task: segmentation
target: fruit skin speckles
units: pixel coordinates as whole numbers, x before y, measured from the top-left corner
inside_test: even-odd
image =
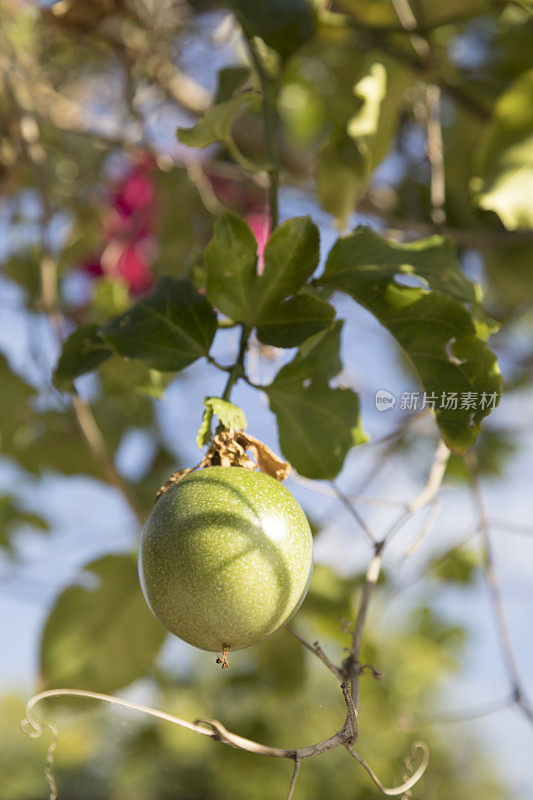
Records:
[[[305,597],[312,574],[312,536],[305,514],[296,500],[286,488],[268,475],[238,467],[208,467],[188,475],[162,495],[153,508],[143,530],[139,552],[139,574],[144,595],[151,610],[167,629],[183,640],[201,649],[218,653],[227,645],[234,651],[259,643],[277,631],[295,612]]]

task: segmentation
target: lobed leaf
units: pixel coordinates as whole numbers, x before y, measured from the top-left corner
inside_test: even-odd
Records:
[[[502,390],[502,382],[495,355],[488,348],[478,330],[474,314],[464,303],[479,301],[479,292],[460,272],[451,244],[437,236],[407,245],[400,245],[386,241],[368,229],[359,229],[352,235],[339,239],[330,252],[320,284],[344,291],[368,309],[389,330],[412,361],[426,393],[437,397],[434,413],[447,445],[456,452],[464,453],[474,442],[480,431],[481,421],[499,400]],[[439,404],[439,398],[454,392],[459,399],[469,393],[476,395],[482,405],[444,408]],[[423,282],[423,288],[398,283],[406,275]]]
[[[299,293],[305,282],[317,268],[319,256],[319,232],[309,217],[292,218],[278,226],[269,238],[264,251],[264,270],[262,276],[257,273],[257,242],[249,226],[239,215],[227,211],[216,224],[214,235],[206,249],[205,256],[207,271],[206,291],[212,303],[230,318],[258,328],[258,338],[265,343],[283,347],[296,346],[313,334],[329,326],[334,315],[334,309],[325,302],[309,294]]]
[[[298,346],[310,337],[331,326],[335,315],[335,309],[327,302],[309,293],[300,293],[282,302],[268,307],[263,313],[257,328],[257,337],[264,344],[282,348],[289,348]]]

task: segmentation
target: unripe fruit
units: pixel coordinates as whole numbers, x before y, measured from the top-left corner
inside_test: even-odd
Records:
[[[226,647],[236,650],[261,642],[284,625],[300,605],[308,589],[312,570],[312,536],[303,510],[287,489],[269,475],[239,467],[210,467],[188,474],[163,494],[155,504],[143,530],[139,554],[139,572],[144,596],[153,613],[169,631],[192,645],[205,650],[219,652]]]

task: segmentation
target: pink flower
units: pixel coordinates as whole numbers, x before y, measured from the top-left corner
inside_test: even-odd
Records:
[[[136,295],[143,294],[151,287],[153,280],[152,268],[141,251],[134,243],[126,246],[119,257],[116,266],[118,274],[126,280],[132,294]]]
[[[137,152],[130,155],[130,162],[122,179],[114,184],[109,195],[111,205],[106,211],[102,234],[102,249],[100,254],[94,254],[87,258],[81,267],[84,272],[97,277],[104,275],[111,280],[121,277],[126,281],[132,294],[137,295],[146,292],[151,286],[153,282],[152,264],[157,250],[153,236],[156,224],[155,201],[155,186],[152,173],[156,166],[153,158],[145,153]]]
[[[143,211],[124,214],[122,210],[118,210],[114,207],[109,213],[104,225],[103,232],[104,237],[108,240],[114,238],[137,241],[151,235],[154,227],[154,219],[152,214]]]
[[[149,210],[153,203],[155,194],[153,181],[146,169],[142,169],[136,168],[127,175],[112,195],[114,206],[117,211],[121,216],[128,217],[141,210]]]
[[[91,275],[96,276],[103,276],[103,270],[101,262],[101,256],[97,254],[93,254],[86,259],[81,265],[81,270]]]
[[[252,212],[246,215],[246,220],[253,232],[257,241],[258,272],[261,274],[264,268],[264,253],[265,247],[271,232],[271,222],[269,214],[267,210],[263,208]]]

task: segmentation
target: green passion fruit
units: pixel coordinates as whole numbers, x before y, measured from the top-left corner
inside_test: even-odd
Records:
[[[214,466],[191,472],[170,488],[157,500],[143,529],[139,553],[139,572],[143,593],[152,612],[168,630],[186,642],[206,651],[240,650],[263,641],[284,625],[300,606],[309,586],[312,570],[312,536],[306,516],[297,501],[285,487],[268,475],[241,467]]]

